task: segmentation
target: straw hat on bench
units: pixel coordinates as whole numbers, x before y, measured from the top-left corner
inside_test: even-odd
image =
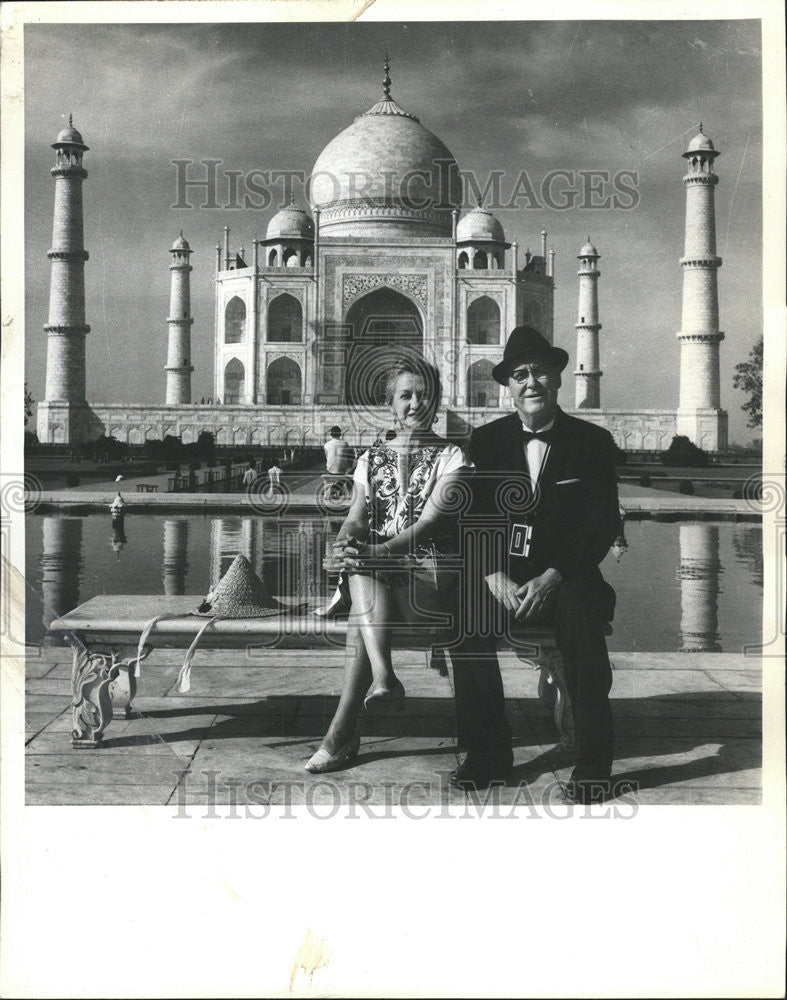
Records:
[[[237,555],[227,571],[212,591],[208,593],[196,612],[197,614],[223,618],[240,619],[273,616],[292,609],[278,601],[270,595],[264,583],[254,571],[246,556]]]
[[[270,595],[265,584],[255,572],[245,555],[237,555],[225,574],[194,611],[189,614],[206,619],[190,646],[178,676],[177,690],[181,693],[189,692],[192,659],[202,635],[218,620],[259,618],[281,615],[300,615],[304,612],[305,604],[291,605],[283,604]],[[157,616],[146,625],[139,640],[135,674],[139,676],[139,664],[142,658],[143,647],[154,626],[160,621],[182,617],[181,614]]]

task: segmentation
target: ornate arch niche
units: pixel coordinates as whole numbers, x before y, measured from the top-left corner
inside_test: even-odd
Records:
[[[344,405],[380,406],[385,404],[385,382],[388,369],[399,358],[406,355],[423,357],[423,337],[424,323],[421,311],[413,299],[387,285],[383,285],[355,299],[347,310],[345,320],[349,344]]]
[[[246,339],[246,306],[244,302],[239,296],[235,295],[226,304],[224,318],[224,344],[244,343]]]
[[[466,339],[469,344],[496,345],[500,344],[501,314],[500,305],[495,299],[488,295],[481,295],[470,302],[467,309]]]
[[[499,402],[499,385],[492,376],[493,363],[488,359],[483,358],[475,361],[467,368],[467,402],[470,407],[497,407]]]
[[[267,341],[273,343],[303,342],[303,308],[301,302],[290,293],[285,292],[276,294],[269,302],[267,312]]]
[[[245,394],[245,367],[238,358],[231,358],[224,370],[223,401],[225,405],[238,404],[244,402]]]
[[[292,358],[281,356],[272,361],[269,365],[266,372],[266,400],[269,405],[300,405],[302,396],[302,379],[300,366]]]

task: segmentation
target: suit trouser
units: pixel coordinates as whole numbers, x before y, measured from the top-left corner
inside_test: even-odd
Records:
[[[604,622],[612,620],[615,601],[614,590],[601,579],[590,581],[577,577],[560,584],[553,611],[547,622],[554,627],[557,646],[562,655],[566,682],[574,713],[576,740],[575,778],[602,778],[610,772],[613,756],[613,727],[609,696],[612,678],[604,633]],[[468,630],[450,651],[454,672],[458,743],[476,759],[504,763],[511,759],[511,731],[505,716],[503,688],[493,635]],[[499,610],[495,630],[499,635],[507,628]]]
[[[458,744],[477,762],[508,766],[512,763],[511,732],[505,712],[504,692],[496,650],[495,637],[505,626],[505,614],[492,597],[482,580],[472,575],[463,579],[463,586],[456,590],[457,638],[449,648],[453,672]]]
[[[512,763],[511,732],[505,713],[503,685],[493,637],[466,636],[450,652],[453,669],[458,745],[467,750],[469,756],[478,761],[508,766]]]

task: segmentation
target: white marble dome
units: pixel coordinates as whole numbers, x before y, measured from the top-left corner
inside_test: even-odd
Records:
[[[84,143],[81,133],[73,127],[72,115],[69,115],[69,121],[68,126],[59,132],[56,142],[52,145],[56,148],[58,145],[65,144],[79,146],[86,150],[88,148]]]
[[[281,210],[272,217],[268,225],[266,235],[266,239],[284,239],[299,238],[314,239],[314,226],[312,218],[294,203]]]
[[[310,187],[312,209],[321,209],[320,230],[330,236],[450,236],[452,228],[451,210],[461,203],[461,181],[455,159],[443,142],[421,124],[417,117],[405,111],[387,95],[324,147],[313,168]]]
[[[190,250],[189,244],[181,232],[179,236],[173,244],[171,249],[174,251],[186,251]]]
[[[461,219],[457,226],[457,242],[478,242],[482,241],[505,242],[505,237],[502,225],[496,217],[486,209],[479,205]]]
[[[713,143],[709,137],[700,129],[699,133],[693,137],[689,144],[686,152],[689,154],[699,152],[716,152]]]
[[[589,240],[581,249],[577,257],[598,257],[600,256],[594,245]]]

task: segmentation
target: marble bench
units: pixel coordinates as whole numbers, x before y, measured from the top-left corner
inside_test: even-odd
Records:
[[[72,747],[97,748],[115,712],[121,711],[129,718],[137,688],[137,659],[139,638],[148,623],[156,616],[176,616],[157,623],[151,631],[139,660],[147,659],[156,648],[187,650],[206,619],[192,614],[202,598],[193,596],[99,595],[50,623],[49,633],[65,640],[72,648]],[[347,620],[322,617],[301,607],[298,613],[265,618],[218,620],[200,637],[199,648],[263,650],[344,647]],[[554,717],[561,743],[569,750],[574,746],[573,718],[562,671],[562,663],[551,629],[524,626],[497,644],[500,649],[511,649],[524,664],[540,671],[537,693]],[[392,645],[399,649],[422,649],[447,648],[450,657],[450,639],[445,622],[430,623],[392,628]]]

